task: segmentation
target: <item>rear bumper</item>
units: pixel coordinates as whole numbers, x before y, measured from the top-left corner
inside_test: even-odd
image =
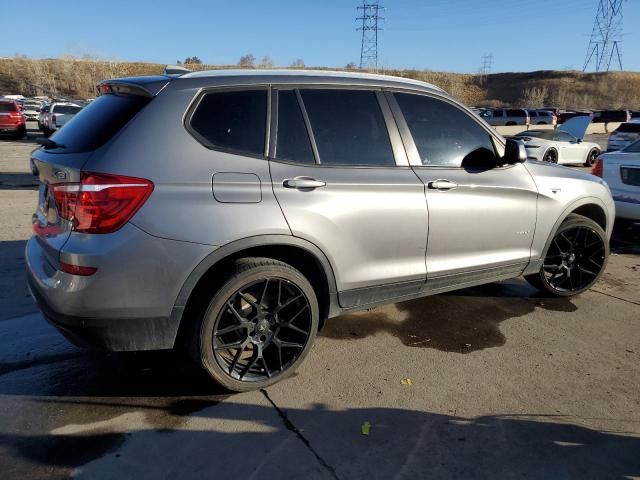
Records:
[[[212,247],[192,243],[171,241],[150,236],[131,224],[111,234],[99,235],[71,234],[63,248],[53,253],[63,261],[71,264],[94,266],[99,270],[92,276],[72,275],[59,271],[53,263],[51,252],[45,254],[44,239],[34,236],[27,243],[25,253],[30,290],[44,316],[72,342],[84,346],[120,351],[168,349],[173,347],[181,319],[171,314],[176,306],[179,291],[187,277],[200,261],[211,251]]]
[[[616,211],[616,217],[620,218],[625,219],[640,221],[640,198],[634,198],[630,196],[622,196],[614,194],[615,205]]]
[[[50,323],[66,338],[75,345],[86,348],[114,351],[135,351],[169,349],[173,348],[176,334],[175,322],[168,318],[128,318],[124,319],[108,318],[95,318],[74,316],[62,314],[53,310],[39,290],[30,272],[28,282],[31,294],[46,320]]]

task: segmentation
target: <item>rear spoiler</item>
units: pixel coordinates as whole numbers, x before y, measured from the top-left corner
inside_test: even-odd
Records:
[[[120,94],[139,95],[147,97],[154,97],[174,78],[163,75],[158,75],[156,76],[150,76],[130,77],[106,80],[99,83],[96,87],[98,95],[111,94]]]

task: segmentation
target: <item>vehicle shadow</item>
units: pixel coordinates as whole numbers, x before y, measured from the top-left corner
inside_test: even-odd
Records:
[[[0,190],[15,190],[17,189],[22,190],[26,189],[31,190],[37,190],[39,183],[38,177],[34,176],[29,172],[2,172],[0,175]]]
[[[620,226],[615,224],[611,242],[611,249],[612,253],[623,254],[629,254],[640,255],[640,222],[633,223],[635,224]]]
[[[129,429],[123,424],[113,430],[95,429],[82,430],[82,425],[73,425],[53,434],[41,435],[5,434],[1,438],[8,451],[37,466],[73,468],[98,458],[75,473],[74,478],[201,478],[205,475],[211,478],[330,478],[356,479],[379,478],[525,478],[543,479],[566,478],[629,478],[640,475],[640,439],[621,432],[605,432],[572,424],[569,418],[558,416],[524,416],[496,415],[468,418],[395,408],[351,408],[335,410],[321,404],[308,409],[292,408],[285,411],[273,407],[259,398],[250,403],[235,400],[213,404],[196,412],[183,413],[174,404],[166,407],[165,423]],[[189,423],[176,425],[174,418],[189,414]],[[361,426],[368,421],[372,428],[367,436],[361,434]],[[43,399],[53,406],[65,406],[59,399]]]
[[[0,242],[0,281],[0,320],[15,317],[36,311],[35,305],[28,291],[24,254],[26,243],[23,239],[13,241],[4,241]]]
[[[499,327],[503,321],[527,315],[537,308],[572,313],[578,309],[569,298],[547,298],[519,278],[507,281],[479,286],[377,308],[370,312],[345,315],[327,321],[320,335],[334,339],[349,339],[362,338],[384,331],[400,339],[404,345],[411,347],[432,348],[447,352],[468,353],[483,349],[505,345],[506,339]]]

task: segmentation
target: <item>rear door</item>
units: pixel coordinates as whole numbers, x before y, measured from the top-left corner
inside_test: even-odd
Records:
[[[328,256],[336,275],[341,304],[345,307],[379,300],[417,291],[426,280],[425,252],[428,220],[423,184],[408,165],[399,135],[383,95],[379,91],[364,89],[310,88],[295,89],[283,87],[275,91],[273,109],[277,122],[271,144],[270,166],[274,191],[294,235],[304,238],[318,246]]]
[[[471,115],[449,101],[427,95],[395,92],[388,94],[411,164],[425,185],[429,217],[427,260],[428,284],[453,284],[464,283],[471,279],[494,278],[498,275],[516,275],[524,269],[529,260],[536,220],[537,189],[524,164],[496,167],[497,145],[488,131]]]

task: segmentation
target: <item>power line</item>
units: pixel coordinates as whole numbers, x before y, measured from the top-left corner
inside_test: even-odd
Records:
[[[361,22],[361,26],[355,30],[362,31],[360,63],[360,69],[370,69],[377,70],[378,62],[378,33],[381,29],[378,25],[385,19],[378,14],[385,8],[379,5],[379,0],[363,0],[362,5],[357,7],[360,16],[356,17],[356,21]]]
[[[583,73],[592,64],[597,72],[603,71],[607,72],[610,70],[612,62],[617,63],[619,69],[622,70],[622,58],[620,48],[622,32],[623,16],[622,12],[623,0],[599,0],[598,7],[583,68]]]
[[[490,74],[492,66],[493,60],[493,54],[485,54],[482,58],[482,62],[479,71],[479,79],[481,84],[485,83],[487,75]]]

